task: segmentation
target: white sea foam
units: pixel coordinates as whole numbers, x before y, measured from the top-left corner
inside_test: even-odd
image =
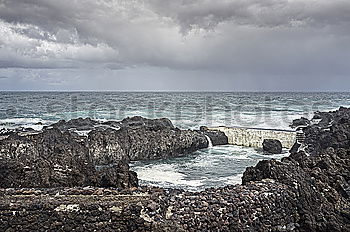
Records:
[[[205,135],[206,138],[208,142],[208,146],[209,148],[213,147],[213,145],[211,140],[209,136]]]
[[[174,165],[170,164],[155,164],[153,165],[149,165],[142,167],[138,167],[134,168],[134,171],[136,171],[140,180],[146,181],[148,182],[166,185],[167,184],[171,184],[175,185],[182,186],[182,185],[195,187],[203,185],[201,180],[185,180],[186,176],[186,175],[179,172],[174,168]]]
[[[11,129],[14,128],[18,127],[22,127],[31,128],[35,130],[41,130],[45,124],[46,125],[47,125],[53,122],[39,118],[8,118],[6,119],[0,119],[0,127],[3,127]],[[39,126],[38,123],[41,123]]]
[[[223,178],[223,181],[226,182],[224,183],[228,185],[232,185],[241,184],[242,183],[242,179],[243,175],[241,172],[240,174],[238,174],[226,177],[227,178]]]

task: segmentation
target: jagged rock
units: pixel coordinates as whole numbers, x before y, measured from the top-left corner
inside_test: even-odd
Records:
[[[94,126],[98,124],[98,122],[93,120],[89,118],[84,118],[86,119],[80,118],[76,118],[78,119],[72,119],[68,121],[62,120],[49,126],[50,127],[58,128],[58,129],[62,131],[66,131],[70,129],[85,130],[91,130],[95,127]]]
[[[16,134],[12,134],[7,138],[0,141],[0,187],[56,187],[67,186],[67,187],[92,185],[97,186],[102,185],[101,180],[107,170],[109,175],[114,172],[113,186],[137,186],[133,176],[136,175],[122,165],[123,161],[118,161],[116,167],[111,168],[101,171],[96,171],[95,166],[88,149],[80,139],[72,136],[70,132],[62,132],[56,128],[44,130],[42,133],[28,136],[20,136]],[[125,175],[129,173],[131,177],[128,179],[118,174]]]
[[[248,167],[242,178],[244,184],[265,179],[273,179],[290,187],[294,187],[297,194],[298,208],[300,231],[348,231],[350,220],[350,205],[348,192],[350,180],[350,145],[349,141],[350,135],[350,109],[345,108],[341,108],[337,111],[325,113],[317,112],[313,118],[319,122],[310,125],[303,129],[306,137],[303,146],[305,146],[305,151],[298,152],[297,149],[292,149],[290,156],[279,161],[271,160],[260,161],[255,167]]]
[[[156,131],[166,129],[175,129],[175,128],[170,120],[166,118],[154,119],[148,119],[138,116],[134,116],[136,117],[129,117],[122,120],[121,123],[123,127],[132,128],[132,129],[145,127],[147,130],[151,130]]]
[[[96,186],[111,186],[123,188],[138,186],[136,173],[130,171],[126,163],[130,160],[144,160],[180,156],[208,146],[208,140],[199,132],[174,128],[170,120],[166,119],[159,119],[151,120],[140,117],[126,118],[120,122],[108,122],[102,123],[89,119],[74,119],[66,122],[62,120],[35,133],[20,133],[15,130],[0,139],[0,187],[34,187],[85,186],[89,185]],[[89,131],[88,134],[80,135],[80,131]],[[100,167],[97,171],[95,167]]]
[[[282,145],[280,141],[275,139],[264,139],[263,144],[263,148],[264,152],[265,152],[269,154],[281,154],[282,152]]]
[[[100,187],[108,187],[129,188],[138,186],[138,182],[137,175],[135,172],[129,170],[129,165],[125,162],[119,162],[117,163],[98,167],[97,169],[97,173],[99,178],[98,182]]]
[[[94,130],[88,134],[89,148],[94,158],[96,163],[101,164],[109,163],[119,159],[130,160],[148,160],[180,156],[208,146],[208,142],[204,135],[196,131],[186,130],[180,130],[174,127],[169,119],[155,119],[153,120],[140,117],[126,118],[120,122],[120,130]]]
[[[302,117],[303,118],[293,120],[292,125],[291,123],[290,127],[295,128],[299,127],[303,126],[301,127],[305,127],[309,125],[310,125],[311,121],[306,118]]]
[[[225,133],[220,131],[214,130],[204,130],[201,127],[200,132],[203,134],[209,137],[211,141],[213,146],[222,145],[227,145],[228,143],[228,138],[225,134]]]

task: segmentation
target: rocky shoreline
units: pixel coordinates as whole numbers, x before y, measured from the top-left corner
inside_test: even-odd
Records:
[[[23,128],[11,131],[2,131],[0,138],[0,187],[4,188],[13,187],[65,187],[88,186],[129,188],[138,186],[136,173],[129,170],[129,161],[158,159],[172,157],[182,156],[202,148],[208,147],[209,143],[206,137],[206,132],[186,130],[181,130],[174,127],[169,119],[156,119],[152,120],[139,117],[125,119],[119,122],[115,121],[100,122],[89,119],[75,119],[68,121],[62,121],[46,127],[41,132]],[[210,132],[210,136],[226,136],[219,132]]]
[[[291,151],[291,155],[281,160],[263,160],[254,167],[248,167],[243,176],[243,184],[218,188],[211,188],[201,192],[188,192],[181,190],[144,187],[138,187],[136,174],[129,170],[127,164],[130,160],[157,159],[184,155],[191,152],[208,146],[207,136],[220,143],[226,141],[222,134],[210,134],[203,128],[199,131],[184,131],[173,127],[168,119],[150,120],[139,117],[129,118],[122,121],[101,123],[88,119],[79,119],[66,122],[62,121],[44,129],[43,132],[17,131],[2,133],[0,141],[0,231],[101,231],[295,231],[350,231],[350,109],[341,108],[337,111],[325,113],[317,112],[312,120],[295,121],[296,126],[302,125],[306,140],[302,144],[296,143]]]

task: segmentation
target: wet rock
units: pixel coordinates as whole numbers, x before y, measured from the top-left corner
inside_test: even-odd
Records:
[[[202,127],[201,126],[200,132],[205,135],[209,137],[211,141],[213,146],[222,145],[227,145],[228,143],[228,137],[223,132],[215,130],[211,130],[205,129]]]
[[[148,119],[138,116],[134,116],[136,117],[129,117],[122,120],[121,123],[123,127],[132,128],[134,129],[141,128],[145,127],[147,130],[151,130],[156,131],[166,129],[175,129],[175,128],[170,120],[166,118],[154,119]]]
[[[275,139],[264,139],[263,144],[263,148],[264,152],[265,152],[269,154],[281,154],[282,152],[282,145],[280,141]]]
[[[303,118],[293,120],[292,124],[289,126],[293,128],[304,127],[309,126],[311,123],[309,119],[302,117]]]

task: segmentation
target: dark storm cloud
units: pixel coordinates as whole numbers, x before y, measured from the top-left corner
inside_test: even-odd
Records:
[[[349,25],[350,19],[350,2],[345,0],[343,1],[328,1],[298,0],[294,1],[282,0],[246,0],[224,1],[199,0],[185,1],[158,0],[151,0],[151,5],[159,14],[168,16],[176,20],[181,26],[184,31],[187,31],[197,27],[210,29],[222,22],[229,21],[236,24],[247,25],[251,25],[261,27],[289,27],[312,26],[345,25]]]
[[[93,68],[118,70],[128,68],[146,67],[165,68],[186,72],[190,70],[201,70],[208,73],[224,73],[225,78],[229,76],[251,76],[254,80],[285,81],[293,76],[296,81],[305,81],[305,75],[324,83],[332,76],[346,76],[350,74],[348,62],[350,58],[350,1],[346,0],[327,1],[323,0],[224,0],[220,1],[208,0],[91,0],[80,1],[62,0],[58,1],[38,0],[0,0],[0,68],[38,69],[76,70]],[[158,79],[162,79],[160,71]]]

